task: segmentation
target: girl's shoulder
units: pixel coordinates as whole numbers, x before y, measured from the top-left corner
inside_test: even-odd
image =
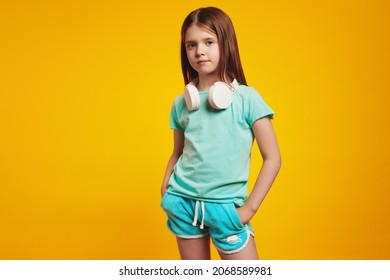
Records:
[[[180,106],[185,104],[184,93],[178,95],[174,98],[173,105],[177,106],[180,105]]]
[[[244,115],[249,124],[252,125],[254,121],[260,118],[265,116],[269,116],[273,119],[274,112],[268,105],[264,100],[260,93],[253,87],[250,86],[240,85],[236,92],[239,97],[240,97]]]
[[[245,100],[250,100],[254,98],[257,98],[261,96],[260,94],[254,87],[245,85],[239,85],[239,86],[235,93],[236,94],[240,96]]]
[[[182,112],[186,107],[184,96],[183,92],[182,94],[177,95],[174,99],[174,100],[172,104],[172,110],[175,110],[177,112]]]

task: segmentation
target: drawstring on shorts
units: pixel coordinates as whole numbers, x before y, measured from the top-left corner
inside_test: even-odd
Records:
[[[205,211],[204,202],[202,201],[198,201],[198,199],[195,204],[195,210],[194,219],[192,225],[195,226],[197,225],[198,214],[199,202],[200,202],[201,206],[202,217],[200,227],[200,229],[203,229],[204,227],[204,215]]]

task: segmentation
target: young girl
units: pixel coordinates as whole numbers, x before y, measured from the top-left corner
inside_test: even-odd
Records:
[[[161,205],[168,216],[167,226],[176,236],[181,259],[210,259],[210,237],[222,259],[258,259],[253,230],[249,222],[256,212],[269,190],[280,168],[281,160],[278,145],[271,122],[274,112],[268,107],[254,88],[248,87],[241,65],[235,32],[230,18],[220,9],[212,7],[198,9],[190,13],[184,21],[181,32],[181,60],[184,79],[186,86],[183,94],[176,98],[172,107],[170,117],[170,124],[174,132],[174,149],[167,166],[161,189],[162,199]],[[255,137],[263,159],[263,163],[252,192],[248,197],[247,187],[251,148]]]

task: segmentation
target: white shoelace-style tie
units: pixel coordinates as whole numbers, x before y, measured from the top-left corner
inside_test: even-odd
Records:
[[[199,202],[200,202],[201,206],[202,218],[200,226],[200,229],[203,229],[204,227],[204,214],[205,210],[204,203],[203,201],[200,201],[197,200],[195,204],[195,210],[194,219],[192,225],[195,226],[197,225],[198,213],[199,206]]]

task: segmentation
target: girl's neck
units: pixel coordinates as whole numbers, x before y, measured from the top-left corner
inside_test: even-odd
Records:
[[[199,76],[198,79],[197,85],[196,85],[199,92],[208,91],[211,86],[216,82],[220,81],[219,77],[217,76]],[[227,82],[229,83],[233,82],[229,79],[227,79]]]

